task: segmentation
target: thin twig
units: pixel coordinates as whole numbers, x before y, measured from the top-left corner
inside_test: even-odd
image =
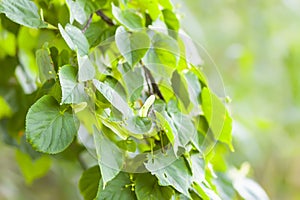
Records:
[[[97,12],[96,10],[96,14],[101,17],[103,21],[104,21],[110,26],[114,26],[115,25],[111,19],[107,16],[104,14],[102,10],[98,10]]]
[[[157,84],[156,83],[154,78],[149,70],[150,69],[145,68],[147,67],[142,62],[141,60],[140,63],[142,66],[145,73],[146,79],[147,77],[150,81],[152,89],[152,93],[150,90],[149,92],[157,95],[161,100],[165,101],[165,100]]]
[[[84,34],[89,27],[92,21],[93,14],[91,14],[87,22],[83,28],[82,31]]]

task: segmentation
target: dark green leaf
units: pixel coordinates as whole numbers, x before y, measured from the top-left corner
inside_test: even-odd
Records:
[[[99,184],[101,177],[99,166],[96,166],[92,167],[83,172],[79,181],[79,185],[80,193],[83,195],[84,199],[85,200],[94,200],[97,194]]]
[[[38,9],[35,4],[34,2],[27,0],[13,0],[15,1],[7,0],[1,0],[0,3],[0,13],[4,13],[7,17],[13,21],[22,25],[27,26],[33,28],[45,28],[48,26],[45,22],[41,20],[41,18],[38,13]]]
[[[56,77],[56,73],[54,67],[53,62],[51,58],[49,49],[45,48],[44,48],[36,51],[36,60],[39,70],[39,77],[41,82],[43,83],[48,80],[57,78]]]
[[[114,179],[107,184],[104,190],[103,189],[103,185],[102,180],[99,186],[99,189],[98,194],[96,199],[99,200],[135,200],[137,199],[133,189],[132,183],[131,181],[128,173],[120,172]]]
[[[157,178],[149,173],[145,173],[143,174],[138,174],[136,179],[135,182],[136,183],[135,192],[138,200],[167,200],[171,199],[172,196],[174,192],[170,187],[162,187],[158,185],[158,181]]]
[[[69,146],[73,140],[77,132],[78,128],[77,120],[70,111],[61,111],[58,103],[52,96],[45,95],[36,102],[29,110],[26,117],[26,135],[27,139],[32,145],[37,150],[43,152],[52,154],[61,152]]]

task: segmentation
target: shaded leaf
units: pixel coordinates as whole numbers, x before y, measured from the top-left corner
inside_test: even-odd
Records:
[[[149,173],[144,173],[142,174],[138,174],[136,179],[135,182],[136,185],[135,190],[136,195],[138,200],[158,200],[156,199],[163,200],[170,200],[174,192],[170,187],[162,187],[158,185],[158,181],[157,178]]]
[[[99,166],[96,166],[92,167],[83,172],[79,181],[79,185],[80,193],[83,195],[84,199],[85,200],[94,200],[97,194],[99,184],[101,177]]]
[[[39,151],[52,154],[61,152],[69,146],[73,140],[77,132],[78,128],[77,120],[69,110],[65,111],[61,111],[58,103],[52,96],[45,95],[37,101],[35,103],[29,110],[26,117],[26,136],[27,140],[31,143],[34,148]]]
[[[120,172],[113,180],[108,183],[104,190],[103,189],[103,185],[102,180],[99,186],[98,194],[96,200],[133,200],[137,199],[135,194],[131,186],[132,182],[131,181],[128,173]]]
[[[57,78],[56,77],[56,74],[53,63],[50,53],[49,49],[45,48],[43,48],[36,51],[36,59],[37,65],[39,69],[39,78],[42,83],[43,83],[48,80]]]

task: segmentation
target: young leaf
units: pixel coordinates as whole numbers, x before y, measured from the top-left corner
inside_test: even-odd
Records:
[[[227,144],[230,148],[232,151],[233,149],[232,142],[232,137],[231,133],[232,127],[232,120],[229,114],[224,105],[215,94],[214,94],[206,87],[204,87],[201,93],[202,102],[202,106],[205,117],[208,122],[211,129],[216,139]]]
[[[150,40],[147,34],[143,32],[133,32],[131,33],[126,31],[124,27],[120,26],[116,31],[116,35],[115,37],[117,46],[120,52],[125,58],[130,65],[133,66],[141,60],[146,53],[150,46]]]
[[[119,94],[118,92],[117,92],[112,88],[106,84],[94,79],[93,82],[94,85],[99,92],[118,110],[125,116],[127,117],[131,114],[130,109],[128,105]]]
[[[112,4],[112,13],[118,22],[130,30],[135,31],[135,30],[144,28],[144,24],[145,24],[144,20],[139,15],[134,12],[130,10],[122,10]]]
[[[56,77],[56,73],[54,68],[52,59],[51,58],[49,49],[43,48],[36,51],[36,60],[39,70],[39,77],[41,82],[43,83],[48,80],[57,78]]]
[[[142,117],[147,117],[150,106],[151,107],[155,100],[155,95],[150,95],[152,96],[148,97],[144,104],[139,111],[139,116]]]
[[[4,13],[9,19],[17,23],[28,27],[35,28],[47,28],[48,24],[43,21],[42,20],[38,13],[38,9],[33,1],[25,0],[13,0],[15,1],[7,0],[0,0],[0,13]]]
[[[68,104],[72,103],[77,104],[82,102],[86,102],[88,97],[86,93],[85,92],[83,83],[78,83],[77,80],[77,73],[76,68],[73,67],[69,65],[66,65],[61,68],[59,72],[59,78],[62,90],[62,97],[61,104]]]
[[[88,41],[82,31],[76,27],[70,24],[67,24],[65,28],[65,29],[59,24],[58,23],[58,27],[61,34],[68,46],[73,50],[78,50],[78,52],[81,56],[86,55],[89,53],[89,45]]]
[[[170,125],[163,115],[158,112],[155,111],[155,115],[158,121],[158,124],[162,127],[170,142],[174,147],[175,137],[173,133],[173,131]]]
[[[179,21],[176,16],[172,11],[168,9],[166,9],[162,10],[162,11],[165,23],[167,26],[167,28],[176,32],[178,31],[180,27],[179,22]]]
[[[136,185],[135,190],[136,195],[138,200],[155,200],[159,199],[160,200],[170,200],[174,192],[172,188],[170,187],[163,187],[159,186],[158,181],[155,176],[154,176],[149,173],[144,173],[142,174],[138,174],[136,179],[135,182]]]
[[[26,138],[32,145],[35,149],[41,152],[52,154],[58,153],[64,150],[70,145],[74,138],[77,132],[78,128],[78,124],[77,120],[69,110],[65,111],[61,111],[58,102],[52,97],[48,95],[45,95],[36,102],[29,110],[26,117]]]
[[[93,167],[92,167],[83,172],[79,181],[79,186],[80,192],[84,198],[84,200],[94,200],[97,194],[98,189],[101,176],[99,166],[95,166]]]
[[[32,184],[33,181],[44,176],[49,170],[51,166],[51,160],[49,156],[44,155],[34,160],[30,157],[30,155],[24,153],[18,150],[16,152],[16,159],[17,161],[21,171],[25,179],[27,184]]]

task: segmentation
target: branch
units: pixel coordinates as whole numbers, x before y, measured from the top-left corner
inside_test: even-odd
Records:
[[[91,14],[85,26],[83,27],[82,31],[84,34],[89,27],[92,21],[92,18],[93,14]]]
[[[102,10],[98,10],[97,12],[96,10],[96,14],[101,17],[103,21],[104,21],[110,26],[114,26],[115,25],[111,19],[107,16],[104,14]]]
[[[156,83],[154,78],[149,70],[150,69],[147,69],[145,65],[140,61],[140,63],[142,66],[145,73],[146,79],[149,79],[151,84],[152,90],[152,93],[157,95],[161,100],[165,101],[165,100],[157,84]],[[148,81],[147,80],[148,88],[150,89]],[[150,92],[151,94],[151,91],[149,91]]]

